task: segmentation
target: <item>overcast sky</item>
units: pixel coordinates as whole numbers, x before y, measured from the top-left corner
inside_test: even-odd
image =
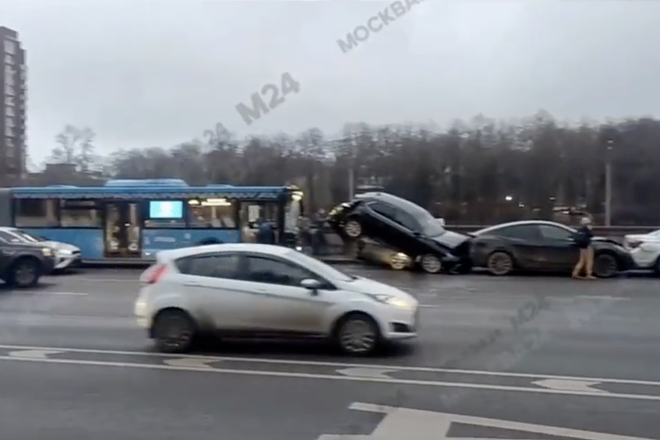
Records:
[[[480,112],[493,117],[525,116],[542,107],[559,118],[622,116],[660,113],[660,2],[650,1],[455,1],[429,0],[421,2],[345,55],[336,42],[388,6],[389,2],[299,1],[280,2],[164,1],[110,1],[4,0],[0,2],[0,24],[17,30],[28,54],[28,151],[38,162],[47,156],[64,124],[92,127],[98,135],[97,146],[101,153],[128,147],[170,146],[196,137],[219,121],[238,134],[284,132],[294,133],[315,126],[329,133],[338,132],[345,122],[393,123],[409,121],[445,123],[457,117],[468,118]],[[301,84],[299,93],[286,96],[286,102],[247,127],[235,109],[239,102],[249,103],[250,95],[269,82],[279,84],[282,72],[289,72]]]

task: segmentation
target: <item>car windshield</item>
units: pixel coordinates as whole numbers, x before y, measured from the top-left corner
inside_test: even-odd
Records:
[[[319,273],[327,274],[334,279],[345,282],[349,282],[357,279],[357,277],[343,272],[333,267],[307,255],[301,252],[291,250],[288,256],[303,266],[314,272]]]
[[[36,243],[37,242],[41,242],[46,240],[41,237],[32,235],[24,231],[20,230],[14,230],[16,231],[12,231],[12,233],[26,240],[27,241]]]
[[[438,219],[434,218],[429,214],[429,217],[424,219],[420,219],[420,223],[421,223],[424,234],[431,237],[436,237],[442,235],[446,232],[442,224]]]

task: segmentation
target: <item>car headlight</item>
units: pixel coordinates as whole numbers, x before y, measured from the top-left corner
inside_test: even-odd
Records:
[[[415,307],[413,303],[409,301],[389,295],[381,294],[377,294],[375,295],[371,295],[374,299],[382,303],[392,306],[411,310]]]
[[[67,249],[59,249],[58,252],[59,254],[64,255],[72,255],[72,251]]]
[[[42,248],[42,252],[44,256],[52,256],[53,254],[53,252],[51,248]]]

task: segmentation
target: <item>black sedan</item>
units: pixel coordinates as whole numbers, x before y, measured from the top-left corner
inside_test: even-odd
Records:
[[[462,271],[469,271],[471,264],[469,249],[470,237],[445,230],[441,222],[420,206],[401,198],[386,193],[379,192],[361,194],[350,202],[343,203],[332,210],[329,214],[328,222],[335,231],[345,239],[354,241],[365,238],[371,238],[408,257],[427,273],[438,273],[444,270],[453,272]]]
[[[502,276],[517,271],[548,272],[569,272],[579,259],[579,250],[574,243],[575,230],[562,224],[546,221],[520,221],[488,227],[473,234],[471,249],[473,267],[485,267],[491,274]],[[633,262],[628,252],[616,242],[610,239],[595,236],[593,240],[594,254],[594,275],[603,278],[612,277],[633,267]]]

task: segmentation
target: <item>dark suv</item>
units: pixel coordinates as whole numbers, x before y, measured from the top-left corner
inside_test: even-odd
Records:
[[[23,288],[31,287],[35,285],[39,282],[40,277],[53,271],[55,262],[53,249],[40,243],[22,242],[14,242],[10,243],[0,239],[0,279],[12,287]]]
[[[356,240],[363,238],[371,238],[382,242],[405,254],[418,264],[421,269],[429,273],[438,273],[445,269],[452,271],[467,271],[471,269],[470,250],[470,237],[445,230],[440,220],[436,219],[425,209],[407,200],[386,193],[379,192],[361,194],[350,202],[346,202],[334,208],[329,214],[328,222],[343,239]]]

